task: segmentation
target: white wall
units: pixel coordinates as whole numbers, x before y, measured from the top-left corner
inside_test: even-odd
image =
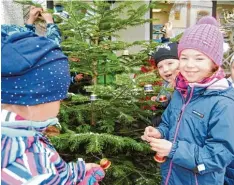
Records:
[[[1,24],[13,24],[22,25],[24,24],[23,15],[23,10],[22,5],[20,5],[16,3],[13,2],[13,0],[1,0],[0,3],[0,20]]]
[[[212,2],[210,1],[211,2],[207,1],[209,2],[197,1],[192,1],[191,4],[191,10],[190,21],[191,19],[190,25],[192,25],[196,24],[197,20],[197,12],[201,11],[201,10],[209,12],[209,15],[212,16]]]
[[[203,1],[201,0],[195,0],[197,1],[192,0],[191,2],[190,0],[191,5],[190,12],[189,16],[187,16],[187,5],[185,1],[181,1],[180,6],[176,1],[172,8],[169,17],[169,22],[170,20],[173,24],[173,29],[174,35],[177,35],[183,32],[187,27],[187,26],[191,26],[197,23],[197,13],[202,10],[202,11],[206,11],[210,14],[208,15],[212,15],[212,1],[210,0]],[[180,20],[175,20],[174,17],[174,12],[175,10],[179,10],[180,12]],[[191,24],[187,25],[187,19],[191,20],[188,22]]]
[[[148,23],[134,27],[130,27],[125,30],[120,31],[117,33],[119,36],[120,37],[115,39],[117,40],[123,41],[127,42],[131,42],[130,43],[135,41],[144,40],[149,41],[150,39],[150,24]],[[129,54],[138,52],[142,48],[134,46],[136,47],[129,48]],[[149,1],[145,0],[146,1],[136,1],[134,6],[137,8],[138,7],[144,3],[147,4],[149,4]],[[149,19],[150,17],[150,12],[148,12],[145,16],[146,19]],[[115,3],[114,6],[118,6],[118,3]],[[123,16],[125,15],[120,15]]]

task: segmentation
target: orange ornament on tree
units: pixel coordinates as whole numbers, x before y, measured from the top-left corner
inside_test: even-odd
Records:
[[[103,158],[102,160],[101,158],[100,165],[103,169],[107,169],[111,166],[111,162],[106,158]]]
[[[159,102],[164,102],[168,100],[166,95],[160,95],[159,98]]]
[[[166,161],[166,157],[162,157],[156,154],[155,153],[154,160],[159,163],[164,163]]]

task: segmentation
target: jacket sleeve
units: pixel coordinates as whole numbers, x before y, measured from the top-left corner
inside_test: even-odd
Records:
[[[50,164],[46,164],[52,168],[50,170],[55,172],[52,177],[49,178],[45,181],[50,182],[52,182],[54,179],[54,174],[55,176],[59,176],[58,179],[59,179],[56,184],[77,184],[83,180],[86,174],[85,164],[84,160],[80,158],[75,162],[66,163],[59,155],[56,151],[54,152],[49,154],[47,159],[44,160],[46,161],[50,161]],[[54,169],[55,167],[55,171]]]
[[[36,29],[34,24],[25,24],[25,29],[26,27],[27,31],[31,31],[35,33],[35,31]]]
[[[52,41],[56,44],[60,46],[61,40],[61,34],[57,25],[52,23],[50,23],[46,25],[46,37]],[[35,25],[33,24],[25,24],[25,27],[27,31],[30,31],[35,33],[36,29]]]
[[[81,185],[98,185],[98,181],[99,182],[104,178],[105,174],[104,170],[100,167],[94,167],[87,171],[86,175],[84,179],[81,183],[78,184]]]
[[[225,185],[233,185],[234,183],[234,161],[232,161],[230,165],[226,168],[225,179],[224,178]]]
[[[201,147],[193,143],[189,143],[186,141],[178,141],[173,144],[172,149],[168,157],[172,159],[173,163],[174,163],[190,170],[194,170],[200,174],[210,173],[211,172],[225,169],[228,164],[234,159],[234,139],[233,135],[234,125],[234,117],[233,113],[231,113],[234,109],[234,105],[232,101],[226,103],[218,104],[214,107],[211,113],[211,116],[209,121],[208,126],[207,138],[203,147]]]
[[[57,25],[52,23],[48,24],[47,23],[46,36],[47,38],[51,40],[55,43],[60,46],[61,40],[61,34]]]
[[[35,137],[15,137],[13,138],[5,136],[2,136],[1,140],[5,147],[2,147],[1,153],[2,159],[1,172],[2,176],[1,181],[2,184],[8,184],[9,180],[16,185],[23,184],[27,185],[34,184],[77,184],[84,180],[86,174],[85,163],[82,159],[78,159],[77,162],[73,162],[67,163],[62,159],[53,147],[53,146],[46,142],[46,140],[42,137],[39,139]]]
[[[170,119],[171,106],[169,105],[171,105],[170,103],[164,112],[162,116],[161,122],[159,126],[157,128],[161,134],[161,138],[164,139],[168,139],[169,135],[169,117]]]
[[[72,74],[72,72],[70,76],[71,76],[71,84],[75,84],[76,82],[75,78],[77,74],[77,73]]]

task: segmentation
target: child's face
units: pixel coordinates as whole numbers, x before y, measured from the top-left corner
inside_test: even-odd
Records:
[[[231,70],[230,68],[231,72],[231,77],[234,82],[234,60],[231,65]]]
[[[172,82],[175,78],[178,72],[179,64],[179,60],[175,59],[166,59],[161,61],[157,64],[157,67],[160,75],[164,80],[168,82]]]
[[[199,82],[205,78],[210,76],[213,74],[213,70],[215,67],[215,65],[212,60],[202,53],[196,50],[192,49],[186,49],[181,52],[180,59],[180,71],[183,76],[191,83],[195,82]]]
[[[51,102],[42,104],[35,105],[33,106],[29,106],[30,110],[28,110],[29,112],[30,113],[26,115],[30,117],[23,117],[26,118],[29,120],[38,121],[43,121],[47,120],[51,118],[55,118],[58,115],[60,107],[60,101],[53,101],[55,102]]]

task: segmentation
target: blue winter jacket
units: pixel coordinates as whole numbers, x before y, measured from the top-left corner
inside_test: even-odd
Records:
[[[233,160],[229,166],[227,166],[226,170],[225,179],[225,183],[223,184],[228,185],[234,185],[234,162]]]
[[[227,166],[224,180],[225,181],[224,185],[234,185],[234,161],[232,161],[230,165]],[[232,84],[233,88],[234,86],[234,82],[230,76],[227,80],[229,80]]]
[[[214,83],[208,87],[189,86],[187,99],[185,101],[179,91],[175,90],[172,100],[165,111],[162,116],[162,121],[158,128],[162,135],[162,137],[172,142],[172,149],[167,158],[166,162],[162,163],[161,168],[162,180],[161,184],[166,185],[223,185],[226,166],[234,159],[234,137],[233,133],[234,127],[234,90],[230,83],[225,78]]]

